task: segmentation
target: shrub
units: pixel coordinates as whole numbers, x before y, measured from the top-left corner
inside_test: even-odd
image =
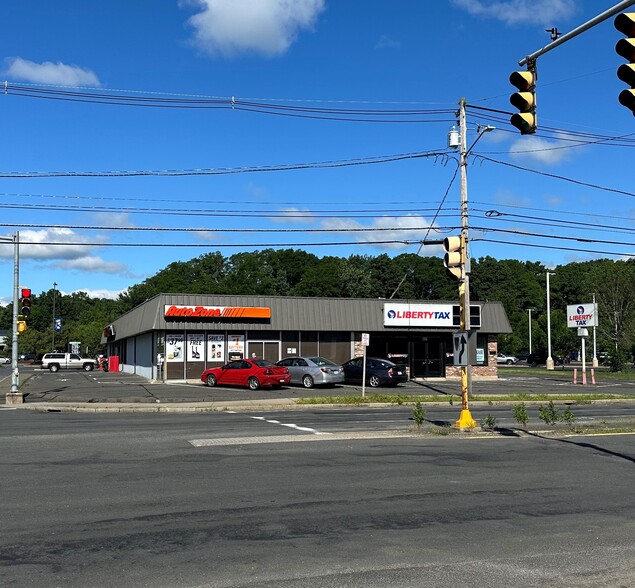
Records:
[[[513,414],[515,419],[519,424],[523,426],[527,426],[529,418],[526,406],[524,403],[519,403],[521,404],[516,405],[513,410]]]
[[[426,411],[422,407],[421,402],[417,401],[412,411],[413,417],[419,429],[426,418]]]

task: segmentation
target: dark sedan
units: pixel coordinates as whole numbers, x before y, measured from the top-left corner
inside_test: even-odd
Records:
[[[366,357],[366,384],[372,387],[376,387],[386,385],[396,385],[407,381],[407,374],[404,366],[400,366],[388,360],[379,358]],[[345,379],[345,383],[361,384],[363,376],[363,357],[356,357],[343,364]]]

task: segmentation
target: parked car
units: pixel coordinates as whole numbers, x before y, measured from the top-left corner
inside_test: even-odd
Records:
[[[41,365],[42,369],[48,369],[52,372],[56,372],[62,369],[82,369],[85,371],[91,371],[97,367],[96,359],[82,357],[78,354],[74,353],[63,353],[56,352],[43,354]]]
[[[512,365],[517,363],[519,359],[514,356],[500,353],[502,354],[497,354],[497,363],[500,364]]]
[[[542,364],[546,364],[547,358],[547,354],[543,352],[536,352],[528,355],[527,359],[527,363],[534,367]],[[554,365],[564,365],[564,359],[560,356],[552,355],[552,360],[554,361]]]
[[[222,366],[205,370],[201,375],[201,379],[207,386],[226,385],[249,387],[252,391],[262,387],[279,387],[290,383],[291,375],[286,367],[278,366],[267,360],[251,358],[232,361]]]
[[[11,362],[11,358],[2,356],[0,356],[0,365],[5,364],[10,364]]]
[[[376,387],[384,385],[396,385],[407,381],[407,374],[404,366],[400,366],[388,360],[380,358],[366,357],[366,384],[372,387]],[[363,357],[356,357],[343,364],[345,378],[345,382],[350,383],[361,384],[363,376]]]
[[[37,358],[35,353],[26,352],[24,353],[20,353],[18,357],[19,361],[35,361]]]
[[[299,356],[285,358],[277,362],[278,366],[286,367],[289,371],[292,384],[300,384],[306,388],[311,388],[315,385],[332,385],[344,382],[344,371],[341,365],[339,365],[329,360],[318,356],[304,357]]]

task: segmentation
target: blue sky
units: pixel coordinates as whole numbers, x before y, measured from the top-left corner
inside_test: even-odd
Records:
[[[6,0],[0,6],[3,35],[0,79],[8,84],[0,99],[3,116],[0,168],[1,238],[20,232],[20,283],[38,293],[56,286],[63,293],[85,290],[92,296],[112,297],[170,264],[217,250],[227,256],[264,247],[305,249],[318,255],[441,254],[441,248],[419,242],[458,233],[460,194],[455,151],[446,146],[460,97],[468,101],[468,144],[476,139],[479,124],[496,126],[473,146],[468,171],[471,256],[538,261],[548,266],[600,257],[620,258],[633,254],[635,207],[631,176],[635,118],[616,98],[624,86],[614,73],[623,60],[613,50],[620,35],[609,19],[538,59],[538,134],[523,137],[509,125],[509,77],[523,57],[549,44],[551,27],[566,33],[613,6],[614,2],[559,0],[197,0],[70,2]],[[0,302],[12,299],[13,247],[0,243]]]

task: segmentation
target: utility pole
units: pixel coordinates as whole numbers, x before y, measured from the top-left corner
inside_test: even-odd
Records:
[[[51,351],[54,352],[55,350],[55,345],[56,313],[56,288],[58,284],[54,281],[53,288],[53,313],[52,336],[52,346]]]
[[[550,276],[556,273],[547,271],[546,274],[546,291],[547,313],[547,324],[548,346],[548,356],[546,362],[546,370],[554,370],[554,361],[552,357],[551,332],[551,324],[550,301]]]
[[[460,330],[467,333],[468,343],[468,360],[467,365],[461,367],[461,412],[460,417],[456,424],[457,428],[474,428],[476,424],[469,410],[469,398],[472,387],[472,378],[469,349],[473,342],[470,336],[470,299],[469,278],[470,274],[469,237],[467,178],[467,144],[466,103],[465,98],[461,98],[459,105],[460,157],[460,191],[462,259],[462,275],[459,284]]]
[[[6,394],[6,404],[22,404],[23,398],[19,391],[18,346],[18,316],[19,296],[18,292],[19,288],[19,232],[16,231],[13,237],[14,251],[14,282],[12,323],[13,327],[12,332],[12,375],[10,392]]]

